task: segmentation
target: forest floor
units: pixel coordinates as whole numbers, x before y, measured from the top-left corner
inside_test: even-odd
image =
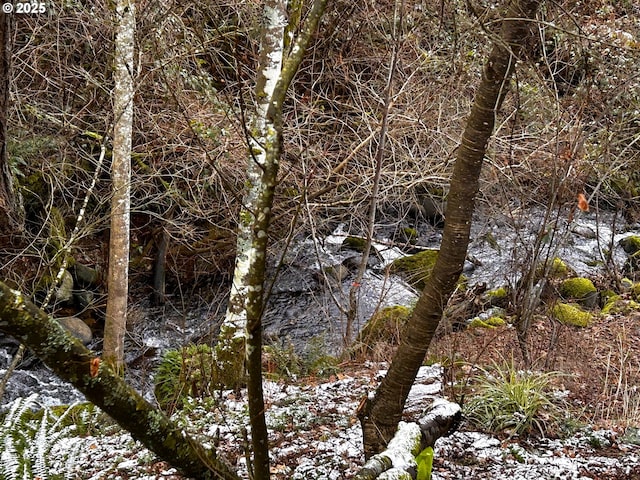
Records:
[[[638,353],[640,346],[640,314],[600,317],[593,325],[583,329],[560,327],[541,320],[537,322],[531,339],[533,359],[542,367],[563,373],[554,388],[565,393],[569,407],[563,427],[543,435],[521,436],[478,432],[465,421],[453,436],[440,439],[436,444],[433,479],[507,479],[511,480],[548,479],[640,479],[640,409]],[[327,378],[307,378],[265,381],[265,392],[274,479],[350,479],[362,463],[361,430],[354,413],[363,397],[374,389],[384,373],[384,363],[346,363]],[[438,364],[423,368],[408,402],[406,418],[414,421],[429,405],[433,396],[444,395],[454,401],[461,391],[459,385],[466,385],[467,393],[472,389],[474,372],[494,362],[516,361],[519,356],[513,328],[505,327],[491,330],[471,330],[443,335],[433,344],[432,357],[455,359],[446,369]],[[183,479],[166,462],[160,462],[122,431],[116,430],[108,435],[86,436],[73,442],[78,455],[74,460],[77,479]],[[246,403],[240,393],[222,392],[218,398],[194,402],[173,416],[191,433],[206,442],[213,442],[221,454],[232,462],[243,477],[247,478],[243,444],[243,430],[247,425]]]

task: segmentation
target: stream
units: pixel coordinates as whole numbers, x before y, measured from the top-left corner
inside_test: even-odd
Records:
[[[532,251],[537,235],[542,239],[542,252],[551,258],[559,257],[579,275],[594,278],[604,276],[610,268],[621,270],[627,257],[617,241],[640,230],[638,225],[614,228],[616,216],[610,212],[581,212],[570,222],[565,214],[545,222],[543,210],[521,210],[513,214],[476,215],[472,227],[471,240],[464,272],[470,286],[481,283],[490,288],[516,284],[524,266],[534,257]],[[263,323],[266,341],[293,345],[296,351],[303,353],[310,348],[321,348],[331,354],[338,354],[344,346],[345,312],[349,304],[349,295],[361,254],[343,245],[349,234],[341,224],[331,235],[321,239],[307,238],[298,240],[288,251],[273,287]],[[151,371],[163,351],[211,335],[224,312],[224,299],[217,305],[195,305],[178,308],[170,305],[161,310],[141,305],[137,321],[133,322],[127,343],[130,380],[152,400]],[[408,245],[393,239],[408,226],[399,222],[396,226],[384,226],[377,229],[373,254],[357,291],[357,313],[353,331],[358,331],[377,309],[390,305],[409,305],[417,299],[417,292],[398,277],[386,274],[386,268],[394,259],[422,248],[438,248],[442,232],[425,222],[412,226],[418,233],[415,244]],[[82,400],[82,395],[56,379],[47,368],[35,359],[27,359],[11,376],[1,406],[38,390],[41,405],[66,404]],[[4,374],[17,347],[10,339],[0,337],[0,374]],[[611,261],[608,267],[604,267],[604,259],[611,250]],[[88,347],[100,350],[100,340],[95,340]]]

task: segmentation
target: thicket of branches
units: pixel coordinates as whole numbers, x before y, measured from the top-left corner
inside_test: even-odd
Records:
[[[399,53],[382,175],[378,224],[406,226],[419,192],[445,193],[453,155],[498,15],[492,2],[408,1],[400,13],[395,2],[336,2],[330,5],[312,49],[293,84],[286,109],[285,152],[275,215],[276,246],[288,233],[306,235],[312,227],[327,232],[343,221],[355,235],[366,230],[365,220],[373,179],[374,163],[392,48],[393,17],[402,14]],[[133,275],[148,276],[161,228],[170,233],[169,280],[194,285],[211,278],[227,278],[232,265],[236,215],[240,206],[246,141],[243,123],[252,113],[253,70],[256,64],[260,4],[253,2],[195,4],[141,2],[138,8],[138,68],[133,157]],[[509,212],[553,199],[559,208],[572,204],[578,191],[623,211],[630,222],[638,219],[638,157],[637,112],[640,107],[640,83],[637,77],[639,27],[633,23],[634,7],[629,3],[597,1],[548,3],[543,16],[549,22],[531,26],[537,32],[536,55],[520,68],[513,95],[509,97],[490,148],[482,199],[487,207]],[[20,250],[2,251],[2,275],[32,293],[46,269],[54,266],[52,237],[74,228],[79,206],[96,172],[98,179],[75,251],[78,260],[101,264],[105,257],[103,235],[107,224],[109,151],[111,71],[113,34],[104,5],[69,2],[52,6],[47,18],[18,16],[15,36],[10,153],[29,219]],[[97,165],[101,143],[108,145],[105,164]]]

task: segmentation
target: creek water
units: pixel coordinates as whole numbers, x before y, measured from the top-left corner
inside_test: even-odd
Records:
[[[536,256],[540,259],[559,257],[580,276],[603,278],[612,271],[621,271],[627,256],[618,244],[620,238],[640,232],[638,226],[616,226],[616,214],[609,212],[581,212],[572,219],[565,211],[545,218],[544,211],[533,209],[501,214],[478,214],[473,222],[467,260],[464,270],[470,285],[484,283],[490,288],[515,284],[525,268]],[[309,238],[297,241],[285,255],[282,267],[272,288],[263,323],[267,341],[290,344],[299,352],[303,353],[311,348],[320,348],[330,353],[336,353],[343,349],[346,315],[349,305],[349,292],[354,286],[355,271],[362,254],[343,245],[348,234],[341,225],[330,236],[316,240]],[[127,342],[132,378],[150,395],[150,370],[163,351],[204,337],[219,320],[225,308],[222,301],[215,305],[169,306],[161,313],[151,308],[142,313],[143,319],[135,322]],[[382,226],[376,232],[375,253],[356,289],[357,312],[352,331],[357,332],[377,309],[389,305],[410,305],[419,294],[397,276],[385,274],[387,265],[413,248],[438,248],[442,233],[427,224],[416,225],[418,245],[403,245],[392,240],[397,232],[406,227],[399,223],[396,227]],[[46,405],[68,403],[82,399],[82,395],[57,380],[47,368],[38,363],[27,363],[18,368],[9,381],[2,405],[36,391],[40,393],[40,401]],[[0,346],[0,376],[12,359],[10,353],[16,346]],[[145,363],[135,360],[145,357],[145,352],[150,352]],[[91,346],[99,350],[99,341]]]

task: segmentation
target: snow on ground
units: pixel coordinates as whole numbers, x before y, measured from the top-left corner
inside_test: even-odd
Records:
[[[361,430],[354,414],[360,401],[375,388],[382,374],[377,365],[368,365],[340,374],[328,381],[306,379],[304,383],[292,385],[274,381],[265,381],[265,397],[267,405],[267,423],[270,431],[273,479],[301,479],[334,480],[351,478],[363,462]],[[532,441],[502,440],[482,433],[462,431],[438,441],[435,448],[434,480],[457,479],[533,480],[538,479],[640,479],[640,447],[620,442],[613,431],[585,431],[565,440],[540,440]],[[57,442],[50,454],[49,467],[51,474],[64,474],[64,478],[83,480],[121,479],[156,480],[183,479],[169,464],[161,462],[126,433],[115,427],[107,429],[108,435],[76,437]],[[192,401],[185,410],[173,416],[188,432],[208,444],[215,444],[219,452],[234,464],[243,478],[247,478],[242,430],[248,426],[248,415],[245,399],[229,391],[221,393],[220,398]],[[429,406],[435,395],[441,393],[441,367],[422,367],[408,403],[415,421]]]

